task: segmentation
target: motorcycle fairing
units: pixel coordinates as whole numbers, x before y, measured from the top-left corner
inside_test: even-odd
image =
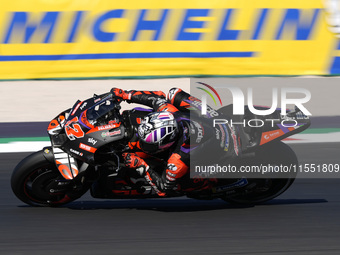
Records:
[[[239,131],[239,135],[241,140],[242,152],[250,152],[258,146],[277,140],[282,140],[287,137],[301,132],[310,126],[310,121],[309,117],[304,115],[302,111],[296,107],[294,111],[290,111],[285,115],[281,115],[281,109],[277,109],[270,115],[263,116],[252,114],[246,105],[245,108],[245,115],[233,115],[233,105],[228,105],[218,110],[218,112],[227,117],[230,122],[235,123],[234,125]],[[256,106],[256,109],[262,110],[270,109],[268,107]],[[291,126],[285,124],[290,121],[294,122],[297,125]],[[251,120],[250,124],[257,127],[248,126],[249,120]],[[257,123],[264,123],[262,125]]]
[[[115,104],[112,102],[107,102],[113,99],[110,95],[105,94],[97,96],[84,101],[77,101],[72,108],[65,111],[60,114],[51,121],[48,128],[48,132],[50,137],[53,149],[56,153],[55,164],[65,179],[72,179],[77,175],[79,171],[76,164],[76,159],[92,164],[95,160],[95,154],[98,149],[104,145],[123,138],[125,133],[125,130],[119,119],[110,120],[104,116],[114,110]]]
[[[70,155],[59,148],[53,147],[52,148],[56,165],[58,169],[61,174],[65,179],[70,180],[74,179],[78,174],[79,172],[76,160]]]
[[[276,118],[281,120],[272,127],[268,125],[265,126],[261,135],[260,146],[274,140],[282,140],[287,137],[303,131],[310,126],[310,120],[308,116],[304,115],[302,111],[297,108],[296,107],[295,111],[288,112],[287,115],[281,115],[277,116],[279,113],[279,109],[274,113]],[[294,124],[284,124],[285,121],[289,122],[294,122]]]
[[[62,144],[64,144],[67,139],[66,134],[60,134],[66,122],[66,118],[70,109],[69,109],[61,113],[50,122],[48,128],[47,128],[49,136],[51,141],[53,154],[55,163],[60,173],[65,179],[70,180],[76,177],[79,172],[76,160],[72,156],[61,149]]]

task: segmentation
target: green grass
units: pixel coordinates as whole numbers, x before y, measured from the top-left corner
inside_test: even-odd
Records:
[[[0,143],[18,142],[23,142],[40,141],[48,141],[50,140],[49,137],[21,137],[19,138],[0,138]]]
[[[340,128],[309,128],[311,129],[306,129],[306,130],[301,133],[303,134],[318,134],[325,133],[340,132]]]

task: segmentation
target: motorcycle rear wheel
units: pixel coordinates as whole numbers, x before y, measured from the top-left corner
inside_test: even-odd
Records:
[[[288,189],[293,183],[295,179],[297,173],[291,173],[287,178],[267,179],[248,179],[248,186],[255,184],[255,188],[247,190],[240,191],[235,195],[226,195],[220,198],[225,201],[232,204],[245,205],[254,205],[263,203],[273,199],[280,195]],[[259,149],[256,153],[256,158],[260,163],[281,165],[297,165],[298,161],[296,155],[292,149],[286,144],[280,141],[278,142],[274,142],[259,148]],[[256,189],[256,185],[258,186]]]
[[[59,172],[54,163],[47,160],[44,156],[42,151],[38,151],[28,156],[19,163],[14,170],[11,177],[11,186],[14,193],[21,201],[29,205],[36,206],[44,206],[57,207],[68,203],[80,197],[88,191],[89,187],[85,186],[80,190],[74,191],[65,191],[54,193],[50,192],[50,185],[58,180],[65,180]]]

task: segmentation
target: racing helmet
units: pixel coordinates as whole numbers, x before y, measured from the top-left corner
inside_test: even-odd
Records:
[[[157,153],[165,150],[169,148],[174,144],[177,137],[178,131],[178,125],[173,114],[169,112],[152,112],[145,116],[141,123],[138,127],[138,135],[140,139],[140,145],[142,150],[148,153]]]

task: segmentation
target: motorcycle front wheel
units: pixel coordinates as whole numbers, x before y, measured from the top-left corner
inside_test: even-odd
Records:
[[[11,177],[11,186],[16,197],[26,204],[34,206],[50,206],[54,207],[66,204],[80,197],[88,191],[89,187],[85,186],[80,189],[74,190],[67,190],[55,192],[51,187],[54,187],[56,182],[65,180],[59,172],[54,162],[48,161],[44,156],[42,151],[38,151],[28,156],[17,165],[14,170]]]

